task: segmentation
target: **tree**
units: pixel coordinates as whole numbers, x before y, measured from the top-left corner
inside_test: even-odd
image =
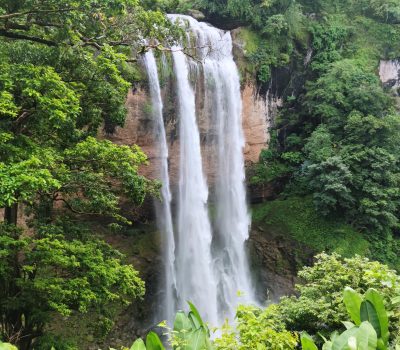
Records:
[[[128,303],[143,295],[144,286],[133,267],[125,264],[122,256],[103,242],[84,223],[90,218],[106,217],[111,226],[129,225],[130,221],[121,214],[120,202],[128,200],[133,207],[139,206],[147,195],[157,195],[159,185],[138,174],[138,167],[148,161],[139,147],[117,146],[108,141],[95,139],[99,128],[104,127],[108,133],[116,126],[124,124],[126,112],[124,104],[129,89],[140,77],[136,62],[138,54],[147,49],[142,39],[157,40],[162,44],[175,39],[177,31],[161,12],[148,10],[135,0],[72,1],[34,0],[24,1],[0,0],[0,206],[5,208],[5,223],[0,226],[0,278],[1,282],[0,335],[17,343],[24,350],[43,332],[53,312],[67,316],[75,312],[91,312],[102,315],[110,301]],[[29,232],[17,226],[17,210],[22,203],[29,214]]]
[[[66,45],[73,47],[92,47],[100,51],[105,45],[118,46],[122,45],[131,46],[141,46],[143,37],[150,39],[154,38],[163,39],[170,33],[167,29],[173,27],[161,12],[146,11],[138,0],[110,0],[92,1],[86,0],[77,2],[72,0],[68,0],[61,3],[53,0],[35,0],[23,1],[3,0],[0,4],[0,36],[16,40],[23,40],[53,47]]]
[[[133,298],[141,298],[144,293],[144,284],[133,267],[122,263],[122,255],[103,242],[93,239],[90,235],[84,236],[80,227],[80,237],[73,237],[70,223],[70,233],[59,223],[40,226],[33,237],[24,237],[21,230],[9,225],[1,225],[0,246],[0,279],[1,283],[0,296],[2,301],[0,307],[0,329],[2,336],[19,345],[19,349],[28,349],[34,339],[43,334],[45,326],[49,323],[54,312],[68,316],[75,312],[84,313],[90,311],[105,315],[107,305],[117,302],[130,303]]]
[[[316,81],[308,84],[304,103],[308,107],[310,114],[320,122],[325,124],[330,131],[334,133],[337,137],[341,136],[345,124],[350,113],[357,111],[363,115],[373,115],[377,117],[383,117],[393,105],[393,100],[383,91],[377,76],[369,71],[364,62],[360,62],[356,60],[345,59],[333,63],[326,72]]]

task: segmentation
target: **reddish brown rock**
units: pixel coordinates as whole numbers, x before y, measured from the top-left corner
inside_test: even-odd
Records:
[[[151,111],[152,107],[148,93],[144,88],[129,93],[126,103],[128,113],[124,127],[117,127],[113,134],[103,136],[118,144],[131,145],[138,144],[147,155],[149,160],[149,165],[142,167],[141,172],[151,178],[157,178],[157,171],[159,163],[156,141],[154,137],[154,128]],[[259,95],[254,86],[248,84],[242,89],[243,112],[242,116],[244,133],[246,141],[244,152],[246,164],[250,164],[256,162],[262,149],[267,146],[269,138],[268,128],[270,124],[271,114],[269,99]],[[203,168],[208,180],[212,185],[215,177],[215,139],[216,131],[210,120],[209,112],[204,97],[203,85],[199,83],[196,87],[196,100],[198,124],[202,148]],[[178,111],[174,102],[169,101],[164,105],[167,138],[169,149],[169,162],[170,176],[172,185],[176,184],[179,177],[179,128],[177,120]],[[165,97],[173,87],[169,85],[169,89],[165,89],[164,93]]]

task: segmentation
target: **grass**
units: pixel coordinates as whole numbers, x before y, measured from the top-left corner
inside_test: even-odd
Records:
[[[356,254],[367,256],[370,254],[370,243],[364,238],[362,234],[341,220],[333,218],[325,218],[316,212],[311,197],[293,197],[285,200],[277,200],[264,203],[253,207],[253,221],[255,225],[262,226],[266,232],[272,232],[281,234],[288,237],[309,247],[317,253],[322,251],[331,252],[336,252],[346,257],[350,257]]]

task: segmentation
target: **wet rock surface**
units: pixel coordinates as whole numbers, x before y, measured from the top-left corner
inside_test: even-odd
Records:
[[[311,264],[314,253],[308,248],[281,235],[273,233],[261,227],[256,227],[251,230],[249,242],[249,247],[251,264],[254,275],[254,280],[260,300],[278,301],[281,296],[294,294],[294,285],[299,282],[297,275],[298,270],[306,264]]]

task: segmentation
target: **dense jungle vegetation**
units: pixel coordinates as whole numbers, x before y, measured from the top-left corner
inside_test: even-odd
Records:
[[[297,294],[263,308],[245,305],[238,308],[236,326],[225,324],[214,341],[209,339],[210,331],[193,306],[190,315],[178,313],[171,339],[173,349],[313,349],[400,349],[400,278],[397,272],[400,267],[400,117],[396,92],[382,86],[378,76],[379,60],[400,58],[400,2],[396,0],[67,0],[0,0],[0,205],[4,219],[0,226],[0,341],[0,350],[13,348],[45,350],[83,349],[72,334],[67,340],[48,331],[55,319],[63,321],[69,317],[85,315],[97,338],[109,333],[121,305],[140,302],[145,292],[145,285],[127,257],[107,243],[90,222],[99,220],[110,233],[129,228],[137,218],[123,210],[122,201],[138,208],[147,196],[157,196],[160,185],[140,175],[137,169],[148,160],[139,147],[118,146],[98,136],[99,127],[108,132],[124,124],[126,113],[124,105],[128,89],[144,79],[136,61],[147,48],[142,39],[161,42],[157,49],[164,50],[181,34],[164,16],[166,12],[190,13],[200,10],[212,24],[228,29],[243,27],[240,38],[244,41],[245,60],[239,64],[243,81],[255,78],[262,94],[271,91],[277,77],[286,76],[287,84],[279,91],[284,103],[272,129],[270,147],[262,152],[259,163],[251,170],[251,185],[279,184],[278,199],[254,207],[254,219],[257,224],[283,231],[297,240],[311,245],[315,252],[330,251],[316,256],[313,267],[304,267],[299,273],[302,283],[297,286]],[[163,349],[157,336],[150,332],[147,343],[136,342],[132,349]],[[17,219],[24,216],[23,225]]]

